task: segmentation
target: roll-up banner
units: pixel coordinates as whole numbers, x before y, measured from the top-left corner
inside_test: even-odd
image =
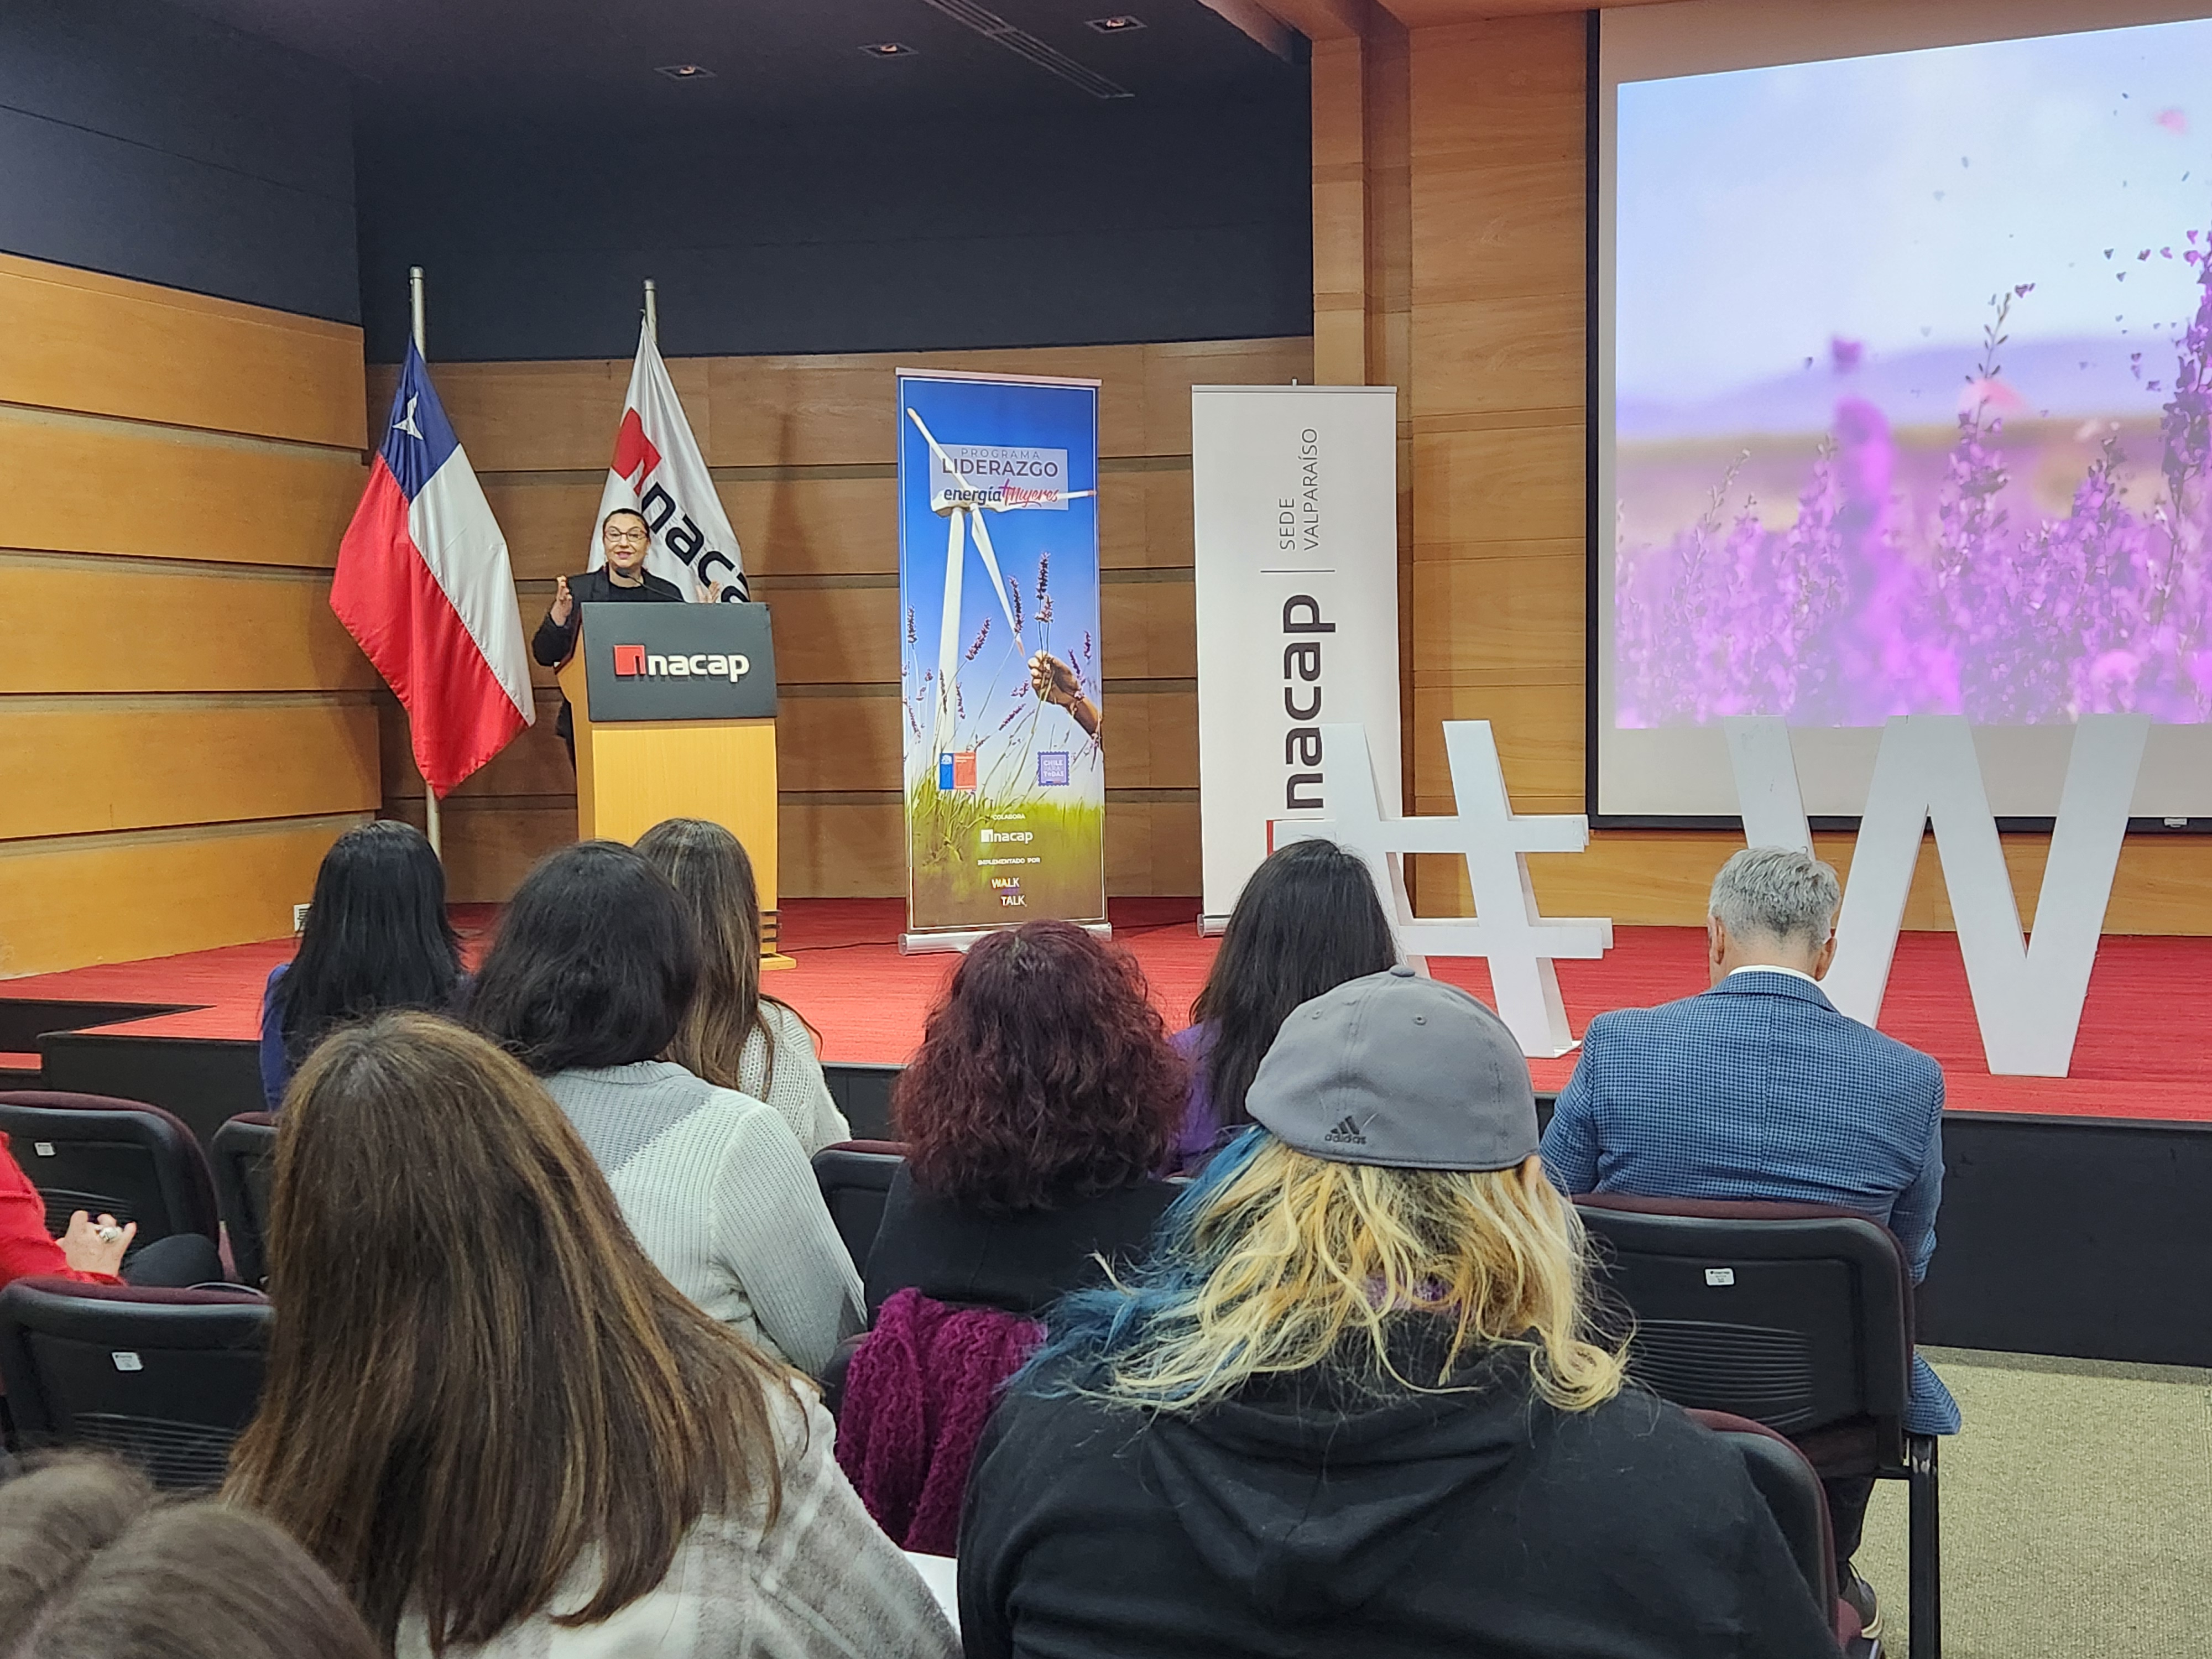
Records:
[[[1388,386],[1194,386],[1193,454],[1204,928],[1218,928],[1269,846],[1271,820],[1334,815],[1322,786],[1322,726],[1346,721],[1364,725],[1376,776],[1395,780],[1401,769],[1395,390]]]
[[[980,931],[1044,917],[1103,926],[1105,917],[1098,533],[1097,529],[1097,381],[897,370],[902,682],[909,920],[902,949],[963,948]]]

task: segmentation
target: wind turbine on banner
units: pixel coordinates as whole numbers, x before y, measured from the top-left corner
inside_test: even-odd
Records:
[[[983,499],[983,491],[963,492],[977,499],[963,499],[949,489],[933,491],[932,509],[948,518],[948,537],[942,602],[933,749],[940,753],[948,746],[956,714],[954,678],[957,666],[966,544],[970,532],[1022,660],[1026,664],[1028,653],[988,530],[985,511],[1008,512],[1046,506],[1048,501],[1006,501],[1001,489],[997,499]],[[906,411],[947,477],[957,482],[959,476],[949,455],[927,428],[918,411],[910,407]],[[1096,489],[1076,491],[1039,491],[1051,501],[1065,501],[1095,496]]]

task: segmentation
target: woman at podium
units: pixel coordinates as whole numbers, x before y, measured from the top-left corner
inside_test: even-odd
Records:
[[[580,629],[576,609],[579,603],[684,602],[684,595],[673,583],[649,573],[645,567],[652,544],[651,530],[642,514],[634,508],[618,508],[608,514],[601,528],[605,564],[578,576],[556,578],[556,596],[532,639],[532,654],[540,665],[557,669],[574,654]],[[563,697],[555,727],[574,764],[574,719],[571,705]]]

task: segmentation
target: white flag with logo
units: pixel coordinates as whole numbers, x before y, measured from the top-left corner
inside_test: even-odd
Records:
[[[597,568],[605,562],[600,532],[609,513],[632,507],[643,514],[653,537],[646,569],[677,585],[687,600],[743,599],[748,597],[741,551],[650,329],[642,330],[606,483],[591,533],[587,568]]]

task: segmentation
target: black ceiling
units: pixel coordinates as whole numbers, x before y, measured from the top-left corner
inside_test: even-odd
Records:
[[[372,121],[400,115],[472,120],[506,115],[621,125],[700,116],[719,121],[934,114],[983,108],[1072,108],[1104,103],[1084,71],[1152,102],[1286,94],[1304,76],[1197,0],[172,0],[196,13],[341,67],[357,80],[360,115]],[[1134,14],[1146,27],[1103,35],[1087,20]],[[678,82],[654,71],[681,63],[702,65],[713,77]],[[912,49],[896,58],[870,57],[861,47],[890,40]],[[1075,65],[1066,76],[1045,64]]]

